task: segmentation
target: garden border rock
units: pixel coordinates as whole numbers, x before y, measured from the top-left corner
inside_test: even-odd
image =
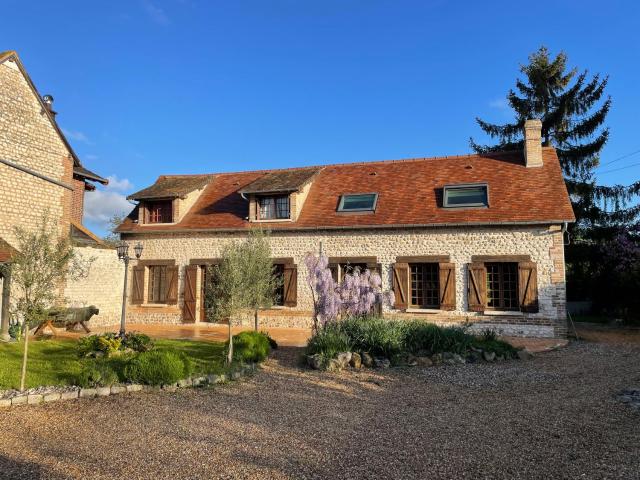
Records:
[[[11,397],[0,398],[0,410],[20,405],[34,405],[85,398],[105,397],[125,393],[133,393],[143,391],[167,391],[174,392],[179,388],[185,388],[204,387],[222,384],[228,381],[238,380],[255,372],[258,368],[258,364],[254,363],[244,364],[239,370],[234,370],[226,374],[211,374],[204,376],[185,378],[172,385],[155,386],[136,384],[115,384],[109,387],[84,388],[72,387],[65,387],[64,392],[58,387],[51,387],[51,391],[47,392],[47,387],[38,387],[34,390],[39,393],[19,392]]]

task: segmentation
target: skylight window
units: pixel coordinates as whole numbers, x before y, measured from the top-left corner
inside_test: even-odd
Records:
[[[357,212],[374,211],[376,207],[378,193],[365,193],[363,194],[345,194],[341,196],[338,208],[338,212]]]
[[[444,207],[488,207],[488,188],[486,184],[472,184],[470,185],[449,185],[444,187],[444,198],[443,203]]]

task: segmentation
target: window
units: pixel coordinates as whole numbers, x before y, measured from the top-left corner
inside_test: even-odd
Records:
[[[340,275],[340,279],[344,278],[346,274],[352,275],[356,272],[363,273],[367,270],[371,270],[366,263],[345,263],[339,263]]]
[[[167,200],[165,201],[161,201],[149,202],[147,205],[147,223],[170,223],[173,221],[172,216],[172,200]]]
[[[485,263],[487,275],[487,308],[497,310],[519,310],[518,295],[518,263],[512,262]]]
[[[166,303],[167,299],[168,286],[167,283],[167,265],[156,265],[149,267],[148,301],[148,303]]]
[[[259,197],[258,201],[259,207],[259,220],[288,219],[290,218],[290,210],[289,195],[284,195],[282,196],[275,196]]]
[[[339,213],[340,212],[374,211],[376,207],[378,194],[376,193],[366,193],[364,194],[345,194],[341,196],[338,208]]]
[[[284,278],[284,264],[273,264],[273,275],[278,280],[278,284],[275,290],[275,294],[273,302],[274,306],[284,306],[285,291]]]
[[[444,198],[443,203],[444,207],[488,207],[488,189],[487,185],[477,185],[453,185],[444,187]]]
[[[410,303],[410,307],[417,308],[440,308],[439,296],[440,292],[439,277],[439,263],[413,263],[409,264],[410,274],[410,286],[411,292]]]

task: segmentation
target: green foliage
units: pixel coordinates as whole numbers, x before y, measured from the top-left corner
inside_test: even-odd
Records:
[[[351,340],[347,334],[341,330],[338,323],[327,323],[324,327],[319,329],[309,340],[306,349],[307,355],[320,354],[326,360],[336,357],[338,353],[352,350],[353,344]]]
[[[19,342],[22,338],[22,326],[19,322],[14,322],[10,324],[8,332],[11,338]]]
[[[260,333],[266,336],[269,342],[270,346],[272,350],[278,349],[278,345],[275,339],[274,339],[270,336],[268,332],[265,331]]]
[[[140,333],[132,332],[128,332],[121,336],[122,348],[125,349],[130,349],[136,352],[143,352],[151,350],[154,346],[154,342],[152,340],[148,335]]]
[[[83,388],[89,388],[109,386],[118,383],[119,379],[117,373],[108,362],[102,361],[89,361],[84,364],[80,373],[77,378],[76,384]]]
[[[220,264],[209,267],[207,273],[213,280],[209,282],[205,293],[209,307],[208,314],[212,321],[228,320],[240,311],[262,309],[271,307],[279,281],[274,275],[268,236],[260,230],[252,230],[247,240],[228,244],[223,250]]]
[[[409,353],[429,355],[437,353],[449,352],[467,355],[472,347],[480,348],[502,354],[510,358],[515,355],[516,349],[506,342],[498,340],[495,332],[490,331],[479,337],[469,334],[464,327],[443,327],[419,321],[404,322],[384,319],[377,317],[351,317],[339,322],[328,323],[309,340],[306,351],[307,355],[320,354],[326,360],[336,357],[339,352],[350,351],[366,352],[372,355],[392,359],[399,358]]]
[[[245,362],[252,362],[256,363],[264,361],[269,355],[271,348],[269,338],[268,336],[260,332],[250,331],[243,331],[233,337],[234,347],[234,353],[233,355],[235,360]]]
[[[131,359],[124,370],[124,375],[127,381],[152,385],[164,385],[176,383],[179,380],[190,376],[192,372],[193,367],[191,362],[187,356],[176,352],[152,350],[153,351],[144,352]]]

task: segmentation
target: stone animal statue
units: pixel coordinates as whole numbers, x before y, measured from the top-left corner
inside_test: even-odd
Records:
[[[64,327],[68,330],[73,329],[76,325],[80,325],[87,333],[91,333],[87,325],[87,324],[93,316],[99,314],[99,309],[93,305],[86,307],[60,308],[54,308],[49,310],[47,320],[40,325],[36,330],[36,334],[46,326],[53,327]]]

